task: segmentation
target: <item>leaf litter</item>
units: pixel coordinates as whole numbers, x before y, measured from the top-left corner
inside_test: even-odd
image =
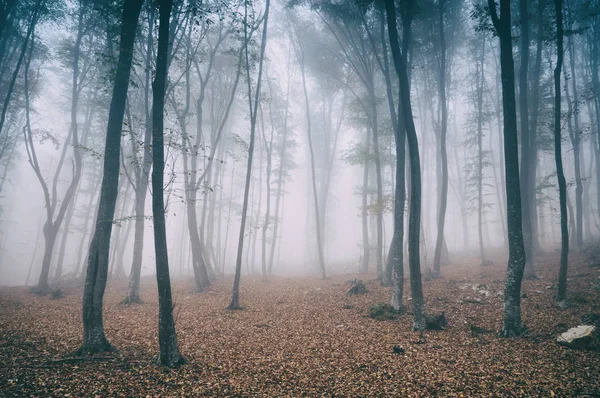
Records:
[[[110,285],[105,296],[105,326],[107,338],[119,351],[86,358],[74,358],[67,355],[81,343],[81,291],[64,289],[65,298],[53,300],[31,294],[24,288],[2,288],[0,297],[0,396],[65,396],[74,397],[137,396],[378,396],[411,397],[600,396],[600,352],[571,350],[556,344],[555,339],[566,327],[577,327],[583,317],[600,312],[600,292],[592,286],[600,282],[600,268],[591,268],[577,256],[571,259],[569,283],[570,305],[565,309],[558,308],[554,299],[557,270],[557,257],[541,257],[536,265],[540,279],[523,282],[522,311],[528,333],[522,338],[502,339],[496,337],[502,323],[502,295],[504,270],[499,261],[484,270],[476,266],[449,266],[443,269],[443,278],[424,282],[427,314],[445,314],[449,326],[443,331],[426,331],[422,336],[412,331],[408,282],[404,299],[407,311],[389,320],[376,320],[369,317],[369,308],[390,301],[391,287],[381,287],[372,275],[350,275],[365,281],[368,294],[347,296],[347,275],[334,276],[328,279],[271,277],[267,282],[260,277],[244,277],[242,281],[242,311],[228,311],[231,279],[217,280],[207,292],[193,294],[189,281],[175,280],[173,284],[177,330],[181,351],[189,362],[178,370],[165,370],[153,364],[158,351],[157,330],[157,298],[155,282],[145,280],[141,293],[146,304],[125,306],[119,304],[126,292],[126,284]]]

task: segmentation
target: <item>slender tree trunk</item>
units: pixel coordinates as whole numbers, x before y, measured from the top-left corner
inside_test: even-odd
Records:
[[[312,139],[312,130],[310,112],[310,106],[307,87],[306,83],[305,70],[304,50],[299,42],[297,52],[297,57],[300,63],[300,68],[302,79],[307,126],[306,125],[311,168],[311,176],[315,215],[316,227],[316,237],[321,278],[325,280],[326,276],[322,232],[320,223],[318,193],[316,179],[316,170],[314,155],[314,151]]]
[[[360,273],[367,273],[370,265],[370,247],[368,221],[368,198],[369,170],[370,137],[371,131],[370,127],[367,127],[367,132],[365,140],[365,162],[363,170],[362,193],[362,204],[361,208],[362,226],[363,250],[362,265],[361,263]]]
[[[152,149],[153,157],[152,184],[153,191],[152,202],[154,241],[156,261],[156,269],[159,303],[158,336],[160,353],[156,362],[160,365],[172,368],[178,367],[185,362],[179,350],[173,315],[173,306],[169,270],[167,244],[165,225],[165,208],[163,192],[164,168],[164,144],[163,131],[165,92],[168,73],[167,59],[168,55],[169,31],[169,22],[173,0],[162,0],[159,6],[159,31],[155,78],[153,83],[152,132]]]
[[[483,124],[483,95],[485,80],[484,68],[485,62],[485,35],[482,36],[482,48],[480,60],[478,66],[476,81],[477,87],[477,137],[478,163],[476,172],[477,174],[477,213],[478,235],[481,266],[489,265],[485,251],[483,239],[483,209],[484,205],[483,200],[483,171],[484,155],[482,143],[483,135],[482,122]]]
[[[241,222],[236,263],[236,268],[232,293],[232,299],[228,309],[233,310],[240,309],[239,296],[239,286],[240,282],[246,219],[248,207],[248,200],[251,178],[253,154],[255,142],[255,134],[258,104],[260,97],[264,57],[267,38],[268,19],[270,3],[270,0],[266,0],[263,28],[261,43],[257,82],[255,92],[254,103],[252,100],[252,94],[250,76],[249,47],[247,10],[248,4],[245,3],[244,31],[245,37],[245,53],[248,89],[248,102],[251,119],[251,125],[249,149],[244,192],[244,197],[242,209]]]
[[[560,302],[566,299],[569,240],[567,214],[567,197],[566,182],[563,169],[561,147],[561,127],[562,123],[561,104],[561,70],[563,63],[564,52],[563,47],[563,0],[554,0],[556,21],[557,62],[554,71],[554,89],[555,93],[554,108],[554,132],[555,160],[559,190],[561,243],[561,255],[559,275],[557,297]]]
[[[404,255],[403,251],[404,231],[404,216],[406,196],[405,168],[406,160],[406,130],[401,105],[399,101],[397,116],[397,126],[395,139],[396,155],[396,173],[394,207],[394,230],[388,258],[388,262],[393,267],[394,275],[393,290],[391,304],[396,311],[401,311],[404,306],[403,302],[404,286]]]
[[[151,69],[151,57],[153,46],[152,28],[154,25],[154,7],[150,5],[148,12],[148,20],[149,30],[146,42],[145,79],[144,102],[146,123],[145,128],[142,164],[138,166],[138,174],[136,178],[134,211],[135,215],[134,244],[133,249],[132,264],[130,272],[128,293],[121,304],[139,304],[143,303],[139,293],[144,241],[145,219],[145,210],[146,196],[148,191],[149,177],[153,161],[151,148],[152,130],[152,122],[149,97]]]
[[[535,180],[530,181],[530,162],[534,161],[531,157],[531,142],[529,120],[528,87],[529,57],[529,47],[530,43],[529,30],[529,19],[528,0],[519,0],[519,4],[521,20],[521,31],[520,56],[521,60],[519,70],[519,98],[521,141],[521,157],[520,180],[522,215],[522,227],[526,261],[524,275],[525,279],[536,279],[535,271],[533,261],[533,233],[531,203],[531,196],[535,194]]]
[[[581,151],[581,132],[579,118],[579,100],[576,75],[575,61],[575,48],[571,34],[568,38],[569,57],[570,63],[571,80],[573,91],[573,99],[572,106],[569,98],[569,113],[572,115],[574,123],[574,131],[570,133],[573,149],[573,153],[575,177],[576,186],[575,191],[575,212],[576,230],[575,239],[578,250],[581,251],[583,246],[583,184],[581,172],[581,161],[580,157]],[[565,85],[568,94],[568,81]]]
[[[439,199],[440,201],[438,208],[438,225],[435,250],[434,249],[433,271],[436,278],[441,275],[440,265],[444,240],[444,231],[447,205],[448,187],[448,166],[446,142],[448,117],[447,112],[446,85],[446,47],[444,27],[444,0],[439,0],[439,13],[440,35],[441,49],[439,75],[438,82],[441,107],[440,157],[441,161],[441,187]]]
[[[43,0],[37,0],[35,3],[35,7],[28,25],[27,31],[20,50],[20,54],[9,84],[3,103],[2,111],[0,115],[0,132],[2,132],[5,123],[6,117],[18,75],[28,49],[28,45],[37,25],[40,11],[43,6]]]
[[[544,16],[544,6],[545,0],[538,0],[537,11],[537,27],[536,50],[535,63],[534,65],[531,97],[531,123],[529,129],[530,155],[528,175],[528,180],[531,184],[529,191],[528,197],[532,214],[532,220],[537,220],[532,226],[533,228],[532,233],[534,254],[541,252],[537,227],[538,213],[536,195],[538,152],[537,134],[540,109],[539,100],[541,73],[542,54],[544,34],[543,32]]]
[[[383,198],[382,175],[380,154],[379,141],[378,116],[377,101],[373,80],[373,76],[371,75],[370,87],[371,105],[371,112],[372,134],[375,170],[376,196],[376,212],[375,216],[376,220],[376,267],[378,279],[383,282]]]
[[[400,98],[405,123],[410,163],[410,179],[411,185],[410,189],[409,244],[409,261],[413,319],[413,329],[422,331],[426,328],[420,264],[420,248],[421,188],[420,163],[417,136],[412,111],[409,80],[407,66],[407,50],[401,53],[396,24],[396,7],[393,0],[385,0],[388,30],[394,63],[399,80],[401,93]],[[413,1],[409,0],[402,10],[402,22],[404,34],[405,49],[407,48],[406,43],[411,41],[411,28],[413,13]]]
[[[279,157],[279,167],[278,174],[276,198],[273,227],[272,244],[271,244],[268,270],[268,274],[271,275],[274,260],[275,250],[277,243],[279,223],[279,216],[281,201],[283,194],[283,185],[286,168],[285,166],[286,162],[286,154],[288,134],[289,101],[291,86],[291,77],[288,70],[287,88],[282,134],[282,139]],[[288,68],[292,67],[288,62]],[[289,53],[287,57],[291,57]]]

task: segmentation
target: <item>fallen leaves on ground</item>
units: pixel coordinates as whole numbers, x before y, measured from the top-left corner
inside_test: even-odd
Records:
[[[445,312],[449,325],[447,330],[425,332],[423,336],[412,331],[409,292],[404,296],[408,312],[392,320],[378,321],[368,317],[369,307],[381,302],[390,302],[391,288],[380,287],[372,275],[340,275],[324,280],[314,278],[246,277],[242,279],[242,311],[228,311],[231,279],[216,281],[206,293],[193,293],[190,281],[174,281],[175,314],[180,348],[189,363],[177,370],[162,369],[153,364],[158,351],[156,286],[147,279],[141,292],[146,304],[126,306],[118,304],[125,297],[126,285],[108,287],[105,299],[105,328],[108,339],[120,351],[87,358],[67,357],[81,342],[81,290],[65,290],[65,299],[55,300],[30,294],[25,288],[4,288],[0,293],[0,396],[9,396],[397,396],[405,397],[512,396],[600,396],[600,353],[572,350],[555,344],[556,336],[567,327],[576,326],[584,314],[600,311],[600,291],[595,287],[600,281],[600,268],[590,268],[575,256],[571,262],[569,289],[571,304],[567,309],[558,309],[554,299],[558,257],[542,257],[537,264],[539,280],[523,282],[523,319],[528,329],[528,335],[514,340],[495,337],[501,326],[505,267],[449,266],[443,268],[443,278],[424,282],[427,312],[431,314]],[[347,296],[347,281],[358,277],[366,281],[368,294]]]

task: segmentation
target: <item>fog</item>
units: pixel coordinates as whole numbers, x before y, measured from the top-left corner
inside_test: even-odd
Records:
[[[318,197],[326,273],[359,273],[365,255],[364,224],[368,235],[369,271],[377,270],[377,250],[383,258],[379,268],[385,267],[394,230],[395,140],[382,66],[382,36],[393,101],[398,105],[398,86],[379,6],[342,5],[324,2],[293,4],[271,3],[258,115],[241,272],[260,274],[268,195],[270,199],[265,248],[275,244],[272,275],[320,275],[314,197]],[[35,150],[40,174],[46,183],[55,218],[66,196],[76,168],[75,150],[82,155],[81,175],[51,250],[50,283],[58,285],[67,280],[83,280],[97,209],[109,107],[119,40],[118,29],[106,36],[106,27],[91,14],[104,9],[82,11],[76,2],[67,1],[65,7],[39,21],[34,35],[35,47],[19,70],[3,129],[0,270],[0,285],[36,285],[42,271],[46,243],[43,227],[48,215],[43,189],[31,163],[31,145]],[[192,280],[194,260],[188,222],[190,202],[195,209],[204,261],[214,268],[211,279],[235,273],[251,124],[247,89],[256,90],[264,4],[256,2],[246,18],[253,34],[249,41],[250,71],[243,65],[236,73],[244,38],[244,3],[215,4],[196,15],[187,9],[194,3],[178,2],[173,18],[165,112],[165,209],[170,276]],[[497,39],[477,18],[477,4],[451,1],[445,22],[447,121],[442,120],[437,78],[440,63],[437,16],[424,10],[414,23],[415,42],[409,56],[412,106],[421,159],[422,199],[420,250],[421,270],[433,269],[441,185],[439,134],[442,123],[447,124],[448,186],[442,262],[449,265],[456,258],[485,261],[482,250],[506,256],[508,247],[499,48]],[[570,227],[575,249],[598,235],[598,102],[593,53],[586,46],[593,44],[598,22],[570,15],[569,26],[581,27],[582,33],[569,36],[565,64],[562,156],[567,183]],[[135,168],[143,164],[144,134],[152,104],[147,85],[154,76],[158,16],[142,9],[134,51],[134,58],[122,136],[119,186],[110,251],[109,282],[128,280],[134,260],[135,208]],[[553,40],[544,38],[539,51],[540,67],[536,72],[537,25],[533,24],[530,44],[529,123],[537,135],[532,202],[536,252],[554,251],[560,241],[560,220],[552,135],[552,71],[556,58]],[[152,188],[147,186],[141,276],[155,275],[155,262],[151,200]],[[80,14],[89,26],[80,32],[77,123],[80,143],[72,144],[73,62]],[[305,68],[318,194],[313,195],[307,121],[301,68]],[[275,214],[282,144],[287,133],[279,215]],[[207,173],[191,198],[184,175],[197,176]],[[14,53],[3,60],[8,69],[16,67],[18,46],[6,41]],[[269,147],[272,153],[269,195],[265,186]],[[379,138],[378,167],[371,137],[375,125]],[[237,72],[240,76],[230,111],[226,109]],[[31,143],[25,144],[28,116],[33,133]],[[2,94],[7,96],[8,72],[2,75]],[[379,212],[382,220],[381,248],[377,247]],[[30,75],[29,92],[23,87],[25,70]],[[514,45],[516,70],[522,57]],[[363,82],[370,77],[374,98]],[[576,171],[573,141],[578,145]],[[194,155],[198,155],[196,170],[191,169]],[[382,176],[378,195],[377,168]],[[408,229],[408,202],[404,225]],[[144,67],[149,53],[150,71]],[[369,209],[363,207],[364,190]],[[374,122],[371,103],[377,108]],[[27,91],[31,104],[24,104]],[[275,221],[279,227],[273,240]],[[200,103],[203,119],[198,121]]]

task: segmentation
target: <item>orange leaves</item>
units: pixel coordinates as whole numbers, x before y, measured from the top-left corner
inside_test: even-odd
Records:
[[[368,317],[368,309],[376,303],[390,301],[391,288],[383,288],[371,277],[363,277],[369,293],[357,296],[346,296],[348,275],[322,280],[308,278],[288,279],[273,277],[268,283],[259,278],[245,277],[241,286],[243,311],[227,312],[231,280],[217,281],[206,293],[191,294],[190,282],[174,282],[174,298],[177,304],[176,326],[182,351],[189,363],[176,371],[166,371],[153,365],[157,352],[157,300],[154,285],[142,286],[145,305],[122,306],[118,304],[123,295],[122,289],[109,287],[105,301],[105,325],[108,338],[120,352],[88,360],[70,360],[63,356],[81,340],[81,292],[70,291],[63,300],[45,300],[20,289],[0,291],[0,396],[37,396],[328,396],[456,397],[489,396],[566,396],[578,394],[599,394],[600,356],[596,353],[569,350],[557,345],[554,340],[561,327],[576,324],[584,313],[598,312],[599,292],[593,291],[593,299],[559,311],[555,306],[554,293],[543,288],[556,278],[557,259],[551,257],[536,265],[542,280],[524,282],[523,314],[530,335],[516,339],[499,339],[496,335],[502,321],[502,296],[504,269],[501,260],[481,273],[480,268],[455,266],[443,268],[444,279],[424,282],[427,313],[445,312],[450,327],[444,331],[424,333],[422,338],[411,330],[411,313],[399,315],[395,320],[376,321]],[[597,280],[600,270],[574,264],[569,288],[574,292],[589,293],[591,280]],[[482,299],[486,305],[477,305],[464,300]]]

